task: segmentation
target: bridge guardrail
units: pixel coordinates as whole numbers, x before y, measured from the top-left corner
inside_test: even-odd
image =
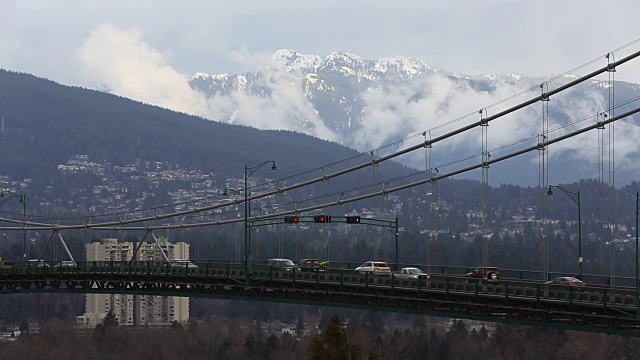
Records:
[[[502,296],[506,300],[510,297],[540,300],[559,300],[573,303],[577,302],[601,306],[635,306],[635,288],[588,283],[581,291],[562,285],[546,285],[538,280],[504,278],[505,269],[501,269],[502,279],[496,283],[487,283],[480,281],[472,281],[458,274],[430,274],[430,279],[414,280],[396,279],[393,273],[389,276],[375,275],[357,275],[354,270],[329,268],[324,271],[300,272],[293,268],[288,271],[269,269],[266,265],[256,264],[251,279],[255,281],[289,281],[293,283],[310,284],[318,288],[324,286],[339,285],[340,289],[359,287],[366,292],[373,290],[389,290],[393,293],[399,291],[415,291],[419,293],[433,291],[442,291],[447,294],[456,293],[476,296]],[[14,263],[5,262],[0,264],[0,277],[10,277],[31,276],[42,277],[58,275],[91,276],[104,275],[115,275],[148,278],[164,277],[165,281],[179,279],[203,280],[221,278],[237,278],[240,283],[245,280],[244,265],[240,262],[192,262],[197,267],[183,266],[173,266],[165,261],[99,261],[91,262],[81,261],[72,266],[53,265],[43,266],[20,262]],[[622,279],[616,279],[620,284]]]

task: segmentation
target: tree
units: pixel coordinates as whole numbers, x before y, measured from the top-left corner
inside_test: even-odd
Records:
[[[19,329],[21,333],[28,332],[29,330],[29,325],[28,321],[23,319],[20,323],[19,325]]]
[[[458,319],[454,321],[454,322],[446,336],[446,340],[452,340],[453,343],[465,341],[467,337],[467,332],[466,327],[462,319]]]
[[[105,317],[102,322],[102,326],[105,328],[113,327],[118,326],[118,320],[113,311],[114,310],[110,310]]]
[[[184,332],[184,327],[181,323],[176,320],[174,320],[171,325],[170,328],[175,331],[177,331],[181,333]]]
[[[384,330],[384,322],[382,316],[379,312],[375,311],[369,311],[364,313],[362,317],[362,321],[370,332],[374,334],[381,334]]]
[[[231,345],[230,341],[225,339],[224,341],[217,350],[215,357],[216,360],[226,360],[230,359],[230,355]]]
[[[305,329],[304,324],[304,320],[302,316],[301,315],[298,319],[296,327],[296,334],[299,338],[303,336],[303,333]]]
[[[269,359],[271,358],[272,354],[276,353],[280,348],[280,342],[277,336],[273,334],[267,338],[265,345],[264,354],[264,358],[268,360]]]
[[[254,335],[253,333],[249,333],[245,339],[245,355],[250,359],[262,355],[263,351],[264,345],[259,338]]]
[[[335,315],[331,317],[329,325],[324,329],[320,335],[313,338],[309,346],[309,350],[312,360],[352,360],[359,359],[361,350],[356,346],[350,345],[342,323],[339,316]]]

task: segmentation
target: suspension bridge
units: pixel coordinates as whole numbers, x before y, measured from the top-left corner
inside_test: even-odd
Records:
[[[425,131],[420,139],[388,154],[371,158],[354,165],[340,167],[336,164],[322,166],[322,175],[291,183],[291,179],[278,179],[266,184],[269,190],[252,192],[248,185],[250,176],[264,165],[276,166],[275,161],[266,161],[252,167],[245,166],[243,189],[228,189],[240,195],[234,199],[201,206],[195,200],[188,210],[148,215],[138,214],[105,221],[84,221],[80,223],[49,223],[27,220],[26,208],[22,217],[2,217],[0,230],[27,233],[38,231],[51,233],[37,261],[45,260],[43,267],[26,260],[26,239],[23,262],[4,262],[0,267],[0,293],[100,293],[179,296],[253,300],[334,306],[438,316],[451,316],[482,320],[638,336],[640,332],[638,279],[595,277],[582,291],[546,283],[551,273],[546,265],[544,273],[527,270],[510,270],[497,282],[471,282],[454,269],[431,269],[432,264],[422,264],[431,274],[429,280],[399,280],[394,274],[384,277],[357,274],[348,266],[307,273],[269,269],[264,264],[253,261],[251,250],[251,230],[265,222],[284,223],[292,216],[302,216],[326,209],[386,196],[404,190],[432,185],[441,180],[476,170],[482,170],[483,194],[488,188],[489,169],[492,165],[529,153],[538,153],[543,164],[540,168],[540,194],[553,187],[548,182],[548,147],[593,130],[599,131],[640,111],[634,98],[617,103],[610,98],[609,107],[588,117],[596,121],[559,135],[549,125],[548,107],[552,97],[603,74],[609,76],[613,85],[613,72],[640,56],[638,51],[615,61],[612,53],[605,55],[606,65],[561,85],[550,88],[548,82],[539,86],[540,94],[489,116],[486,108],[478,110],[479,120],[432,138],[431,131]],[[166,255],[164,261],[137,261],[137,247],[131,261],[77,261],[65,243],[63,234],[68,231],[136,231],[144,233],[140,245],[148,238],[158,243],[155,233],[165,230],[220,226],[235,223],[244,223],[244,261],[195,262],[195,266],[173,266]],[[427,152],[426,170],[416,173],[413,179],[387,179],[370,187],[369,191],[344,189],[337,193],[337,199],[301,202],[289,209],[282,203],[267,214],[252,214],[251,202],[285,195],[369,168],[374,169],[384,163],[414,152]],[[500,156],[491,155],[498,149],[489,149],[489,125],[499,119],[537,103],[543,106],[542,130],[536,134],[533,143]],[[430,151],[435,145],[473,129],[482,131],[482,149],[479,162],[446,172],[430,165]],[[61,242],[73,266],[42,259],[46,249],[54,242]],[[213,213],[213,220],[157,224],[162,222]],[[244,217],[221,217],[222,209],[244,206]],[[483,263],[488,263],[488,237],[484,236]],[[25,204],[25,196],[6,191],[12,197]],[[616,115],[614,110],[622,107],[631,109]],[[401,266],[396,250],[395,267]],[[548,246],[543,239],[541,246],[543,253]],[[398,237],[397,219],[394,230]]]

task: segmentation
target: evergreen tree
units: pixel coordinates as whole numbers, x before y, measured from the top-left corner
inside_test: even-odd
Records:
[[[230,356],[231,344],[226,338],[224,341],[219,347],[216,352],[215,359],[218,360],[231,360]]]
[[[280,350],[280,342],[277,336],[273,334],[267,338],[265,345],[264,356],[264,358],[268,360],[271,359],[272,354]]]
[[[28,321],[23,319],[20,323],[19,325],[19,329],[21,333],[24,333],[29,331],[29,325]]]
[[[254,334],[250,333],[246,336],[245,341],[245,353],[248,358],[252,358],[258,354],[260,353],[260,345],[257,340]]]
[[[113,311],[114,310],[110,310],[105,317],[102,322],[102,326],[105,328],[113,327],[118,326],[118,320]]]
[[[309,346],[309,350],[312,360],[354,360],[359,359],[361,350],[356,346],[350,345],[342,323],[339,316],[335,315],[330,318],[330,323],[326,329],[324,329],[320,335],[313,338]]]
[[[298,319],[296,327],[296,335],[300,338],[302,337],[305,329],[304,324],[304,320],[302,316],[299,316]]]

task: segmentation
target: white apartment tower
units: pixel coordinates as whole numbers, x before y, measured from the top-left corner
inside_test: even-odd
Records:
[[[189,299],[185,297],[134,295],[108,294],[87,294],[85,314],[77,318],[78,325],[84,327],[94,327],[104,319],[111,309],[118,320],[119,325],[145,325],[156,326],[171,325],[174,321],[185,322],[189,317]],[[134,251],[134,244],[130,242],[119,242],[114,238],[106,238],[99,242],[95,242],[85,245],[85,255],[87,261],[130,261]],[[138,252],[137,260],[144,261],[164,261],[163,250],[169,259],[189,259],[189,245],[183,242],[179,242],[174,244],[169,242],[168,238],[158,237],[158,244],[143,242]]]

